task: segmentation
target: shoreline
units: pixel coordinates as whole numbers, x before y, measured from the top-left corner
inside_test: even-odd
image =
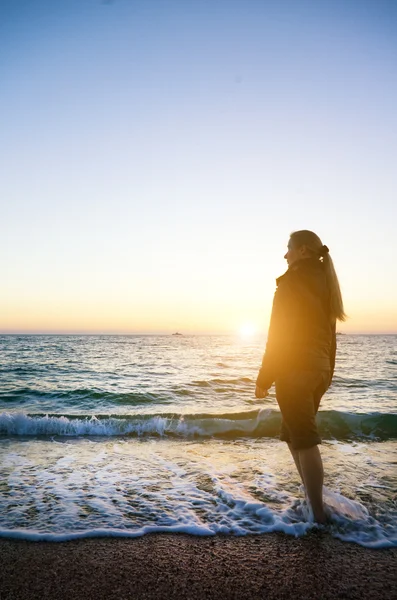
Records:
[[[308,600],[356,599],[361,600],[397,598],[397,548],[371,549],[347,542],[340,541],[323,532],[316,532],[297,538],[279,533],[234,537],[230,536],[198,537],[185,534],[153,533],[137,538],[88,538],[63,542],[35,542],[0,538],[0,600],[67,599],[165,599],[245,599],[286,600],[290,598]]]

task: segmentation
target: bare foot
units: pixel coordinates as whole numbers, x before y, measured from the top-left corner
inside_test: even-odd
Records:
[[[324,525],[328,522],[327,516],[326,515],[324,511],[321,511],[323,512],[314,515],[314,521],[319,524]]]

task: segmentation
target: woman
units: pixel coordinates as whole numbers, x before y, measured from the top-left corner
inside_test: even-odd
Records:
[[[318,446],[321,442],[317,429],[315,418],[321,398],[330,385],[334,371],[336,347],[336,320],[344,321],[346,317],[337,276],[328,249],[316,234],[306,229],[291,234],[285,258],[288,264],[288,271],[277,280],[277,289],[275,293],[265,353],[256,383],[256,398],[265,398],[269,389],[275,382],[276,396],[282,415],[281,440],[287,442],[309,499],[315,520],[319,523],[326,523],[323,505],[323,466]]]

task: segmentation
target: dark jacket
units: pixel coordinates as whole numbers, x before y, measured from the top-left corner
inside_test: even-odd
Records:
[[[330,371],[330,383],[334,371],[336,347],[336,322],[330,317],[329,300],[329,292],[322,262],[316,258],[308,258],[294,262],[284,275],[277,279],[277,288],[274,298],[266,348],[256,385],[264,389],[269,389],[276,379],[294,370],[313,370]]]

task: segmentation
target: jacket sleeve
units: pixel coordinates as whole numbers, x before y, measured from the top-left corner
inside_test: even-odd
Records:
[[[275,293],[273,303],[266,347],[261,366],[257,379],[256,384],[263,389],[269,389],[274,382],[288,354],[291,328],[291,320],[293,313],[292,291],[288,281],[281,281]]]

